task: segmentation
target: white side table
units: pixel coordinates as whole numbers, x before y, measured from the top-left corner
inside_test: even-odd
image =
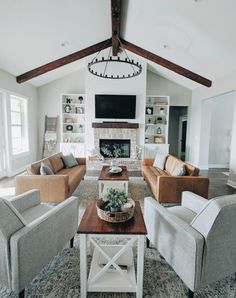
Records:
[[[145,236],[147,233],[139,202],[136,202],[134,217],[130,220],[124,223],[116,224],[111,224],[101,220],[97,215],[96,208],[96,203],[95,201],[90,204],[86,210],[78,229],[78,233],[80,234],[80,265],[81,287],[81,297],[84,298],[87,296],[87,292],[136,292],[136,297],[141,298],[143,290],[143,276],[144,254],[144,246]],[[118,237],[123,239],[124,244],[120,245],[102,245],[97,242],[102,237]],[[89,276],[87,276],[87,246],[88,240],[94,248],[92,261],[89,272]],[[136,275],[135,272],[133,248],[136,243],[137,245],[137,262]]]

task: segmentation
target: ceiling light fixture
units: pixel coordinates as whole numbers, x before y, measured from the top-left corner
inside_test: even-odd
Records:
[[[125,79],[135,77],[142,73],[142,65],[138,61],[136,62],[132,59],[130,59],[119,38],[118,38],[120,45],[120,51],[117,56],[117,57],[111,55],[111,53],[112,47],[110,47],[107,57],[101,56],[103,57],[99,58],[100,53],[105,47],[98,52],[92,60],[92,61],[88,63],[88,69],[90,73],[101,78],[110,79]],[[114,63],[119,64],[119,65],[120,66],[115,68],[110,66]],[[121,63],[124,67],[120,67]],[[115,69],[116,73],[113,73]]]

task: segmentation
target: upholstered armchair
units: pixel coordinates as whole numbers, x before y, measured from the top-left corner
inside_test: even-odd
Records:
[[[76,233],[78,220],[78,198],[74,197],[69,198],[65,201],[55,206],[51,206],[40,203],[40,194],[38,190],[31,190],[10,200],[0,198],[0,283],[19,294],[19,297],[24,297],[24,290],[26,286],[40,271],[64,246],[70,239],[73,247],[73,238]]]
[[[181,206],[176,206],[167,208],[163,206],[150,197],[145,199],[144,206],[144,217],[148,232],[147,237],[187,286],[189,290],[189,297],[193,297],[195,291],[211,283],[222,279],[236,272],[236,195],[229,195],[207,200],[191,192],[183,192]]]

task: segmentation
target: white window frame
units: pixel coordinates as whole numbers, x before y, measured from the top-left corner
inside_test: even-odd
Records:
[[[29,152],[29,141],[28,122],[28,99],[21,96],[19,96],[15,94],[10,94],[10,124],[10,134],[11,150],[12,156],[16,156],[25,154]],[[20,105],[21,123],[19,124],[13,124],[12,121],[11,116],[11,112],[17,112],[13,110],[12,111],[12,107],[11,103],[12,99],[15,99],[20,101]],[[21,129],[21,143],[22,145],[19,151],[14,151],[13,144],[12,127],[20,127]]]

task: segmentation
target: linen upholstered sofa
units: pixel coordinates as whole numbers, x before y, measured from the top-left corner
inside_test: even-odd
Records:
[[[33,163],[29,165],[24,173],[15,177],[16,195],[23,193],[31,189],[39,189],[41,196],[41,202],[60,202],[64,200],[69,197],[73,193],[80,182],[83,178],[86,172],[86,158],[76,158],[78,165],[74,166],[70,168],[66,168],[62,158],[62,153],[60,152],[49,157],[38,161]],[[54,175],[40,175],[40,169],[42,162],[46,165],[53,171]]]
[[[177,203],[181,202],[182,191],[191,191],[202,196],[206,198],[208,197],[209,179],[203,176],[199,176],[199,169],[192,165],[182,161],[175,157],[171,155],[165,155],[163,161],[163,169],[154,166],[154,159],[150,158],[145,158],[142,163],[142,174],[144,178],[149,185],[153,194],[157,200],[161,203]],[[181,176],[173,175],[174,171],[178,168],[182,168],[186,172]],[[164,157],[160,155],[160,159]]]
[[[70,197],[65,201],[55,206],[40,203],[40,194],[38,190],[32,190],[8,200],[0,198],[0,283],[17,293],[20,293],[18,297],[24,297],[24,290],[27,285],[40,271],[64,246],[67,242],[71,240],[71,248],[73,245],[73,240],[77,230],[78,222],[78,205],[79,201],[77,197]]]
[[[176,206],[167,208],[160,204],[154,199],[150,197],[144,199],[144,217],[148,233],[147,237],[187,286],[189,290],[189,297],[193,297],[194,292],[213,282],[215,282],[233,274],[236,272],[236,204],[236,195],[229,195],[218,197],[208,200],[191,192],[183,192],[181,206]]]

